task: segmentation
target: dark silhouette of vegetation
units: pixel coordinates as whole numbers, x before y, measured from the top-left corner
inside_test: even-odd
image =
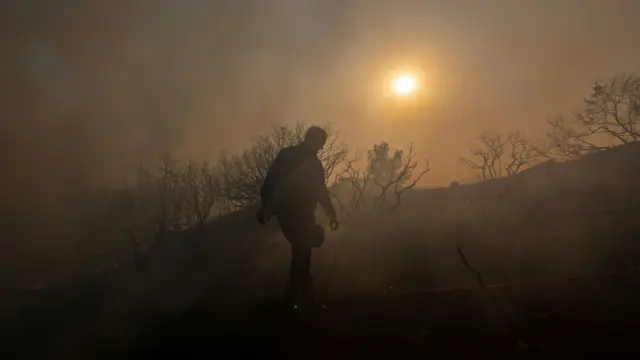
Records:
[[[634,74],[627,74],[623,73],[604,80],[598,80],[593,84],[591,94],[584,101],[584,108],[574,114],[573,118],[568,120],[561,116],[548,121],[550,129],[547,134],[545,152],[548,156],[563,159],[576,159],[588,152],[601,150],[621,144],[636,143],[640,140],[640,77]]]
[[[500,178],[504,176],[512,176],[538,163],[542,156],[541,151],[522,133],[518,131],[504,135],[493,132],[486,132],[479,137],[481,146],[472,150],[473,158],[461,158],[461,161],[471,169],[479,171],[481,180],[491,180]]]
[[[588,153],[602,150],[622,144],[637,143],[640,139],[640,77],[634,74],[620,74],[604,80],[597,80],[592,87],[592,92],[584,101],[584,107],[575,113],[571,119],[559,115],[547,122],[549,128],[540,144],[518,131],[504,135],[494,132],[485,132],[479,138],[480,146],[472,150],[472,157],[459,159],[471,169],[478,171],[480,180],[490,180],[513,175],[540,163],[541,159],[566,160],[575,160]]]
[[[367,161],[364,169],[359,169],[356,164],[360,161],[360,152],[354,158],[345,162],[345,166],[336,176],[336,184],[333,189],[334,199],[339,202],[347,217],[352,220],[366,218],[375,219],[380,215],[388,214],[401,205],[402,196],[408,191],[414,188],[426,173],[430,171],[429,162],[425,159],[425,167],[420,171],[413,144],[409,145],[406,156],[403,150],[396,150],[392,157],[388,143],[382,142],[367,152]],[[394,198],[390,204],[389,197]]]
[[[179,231],[195,228],[202,230],[211,213],[220,193],[220,188],[216,169],[206,162],[199,163],[191,160],[185,164],[181,163],[169,153],[160,157],[156,166],[150,169],[140,164],[137,179],[134,186],[125,185],[126,200],[120,206],[114,209],[118,216],[118,223],[127,241],[133,250],[133,257],[138,265],[140,259],[140,252],[148,248],[159,238],[172,231]]]

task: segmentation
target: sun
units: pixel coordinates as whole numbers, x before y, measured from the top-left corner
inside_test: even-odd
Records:
[[[392,82],[392,89],[395,94],[403,96],[409,95],[413,93],[416,89],[416,79],[413,75],[409,74],[400,74],[395,77]]]

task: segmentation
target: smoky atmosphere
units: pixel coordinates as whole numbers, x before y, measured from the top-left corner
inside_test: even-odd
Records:
[[[587,354],[633,354],[632,329],[639,319],[640,230],[635,222],[640,212],[640,2],[631,0],[448,0],[184,0],[86,1],[0,0],[0,81],[0,239],[1,358],[149,358],[167,354],[196,358],[233,355],[275,358],[356,358],[360,356],[487,356],[583,358]]]

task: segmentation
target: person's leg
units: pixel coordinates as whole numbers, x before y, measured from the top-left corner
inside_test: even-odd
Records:
[[[299,291],[299,286],[293,280],[292,276],[290,275],[286,285],[284,299],[284,305],[287,307],[292,307],[296,304]],[[290,265],[290,269],[293,267]],[[289,273],[291,274],[291,269]]]
[[[291,272],[290,277],[296,285],[299,292],[301,305],[310,305],[313,300],[313,278],[310,272],[311,260],[311,248],[306,241],[301,241],[292,245],[292,255]]]
[[[311,248],[308,241],[309,234],[307,230],[309,221],[302,221],[301,218],[279,218],[280,227],[285,237],[290,244],[291,252],[291,259],[289,271],[289,278],[285,295],[285,300],[286,304],[291,306],[295,304],[299,293],[301,293],[302,301],[307,302],[312,300],[312,289],[313,279],[310,272],[311,258]]]

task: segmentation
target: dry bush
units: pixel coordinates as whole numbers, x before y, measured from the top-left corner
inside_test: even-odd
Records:
[[[206,220],[209,218],[214,204],[219,193],[219,182],[217,178],[217,170],[206,162],[200,163],[190,161],[183,172],[181,192],[181,196],[183,200],[184,211],[187,227],[196,226],[202,230]]]
[[[126,186],[125,199],[117,209],[118,215],[118,224],[132,249],[134,259],[138,259],[142,251],[149,246],[161,236],[173,231],[180,231],[196,227],[202,229],[211,212],[219,192],[216,169],[206,162],[200,163],[192,161],[183,164],[169,154],[161,157],[155,168],[150,169],[140,164],[135,186]]]
[[[512,176],[539,163],[539,161],[543,158],[543,154],[532,140],[519,131],[507,133],[507,136],[494,132],[485,132],[479,138],[480,146],[472,151],[472,158],[461,158],[460,160],[470,168],[479,172],[479,178],[482,180],[498,179],[504,176]]]
[[[390,155],[390,149],[388,144],[383,142],[367,152],[367,162],[364,169],[359,169],[356,164],[361,160],[359,151],[352,160],[345,161],[344,167],[336,176],[336,183],[331,188],[332,197],[339,204],[341,209],[349,220],[358,222],[364,220],[375,220],[392,212],[401,205],[402,196],[416,185],[425,174],[430,171],[429,162],[425,160],[425,168],[419,171],[413,144],[410,144],[406,156],[403,150],[396,150],[393,156]]]

